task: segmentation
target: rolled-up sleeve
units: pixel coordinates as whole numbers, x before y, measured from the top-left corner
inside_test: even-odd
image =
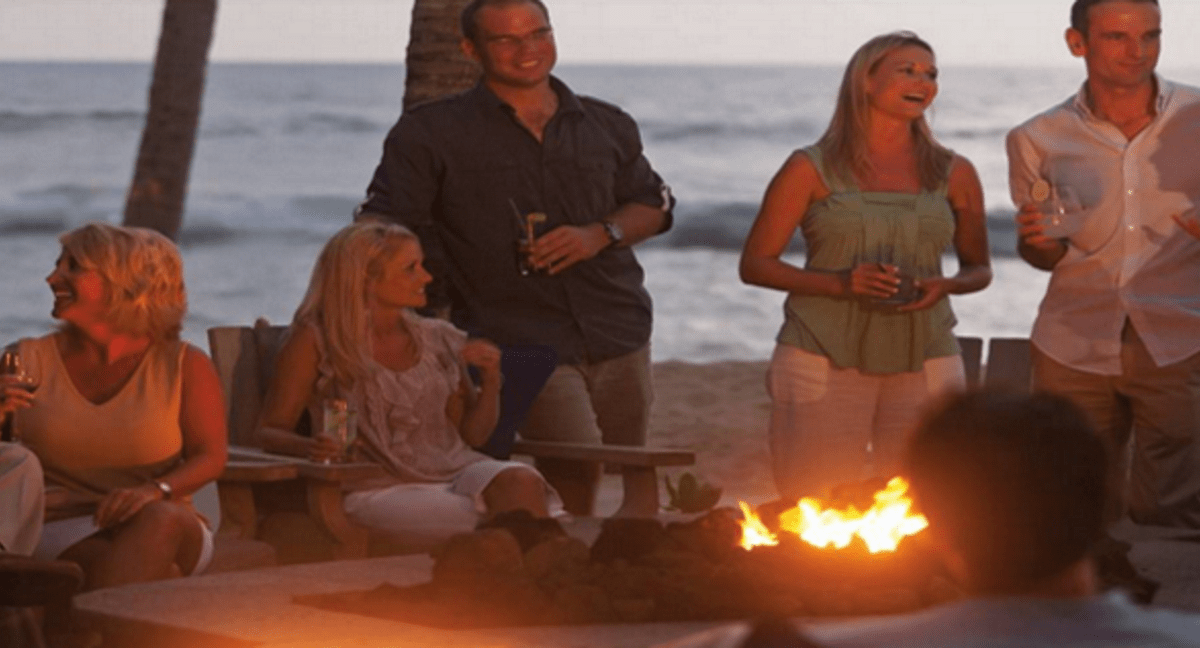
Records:
[[[614,130],[619,140],[622,157],[614,182],[615,197],[618,205],[637,203],[660,209],[666,214],[660,233],[669,230],[673,223],[673,210],[675,200],[670,188],[652,167],[644,154],[640,133],[635,121],[628,114],[617,110],[618,118],[614,120]]]

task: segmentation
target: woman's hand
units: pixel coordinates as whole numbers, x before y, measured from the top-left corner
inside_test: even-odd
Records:
[[[127,521],[135,515],[145,506],[151,502],[163,499],[163,494],[155,484],[149,483],[134,488],[120,489],[115,489],[111,491],[101,499],[94,517],[95,524],[101,528],[111,528]]]
[[[944,297],[950,294],[950,289],[952,285],[952,280],[942,277],[929,277],[929,278],[914,280],[914,287],[919,291],[920,295],[915,301],[899,306],[896,311],[903,312],[917,311],[931,307]]]
[[[497,385],[502,381],[501,364],[501,351],[497,346],[488,340],[480,339],[471,339],[465,343],[460,353],[460,357],[466,365],[474,367],[479,371],[483,385],[493,384]]]
[[[18,386],[16,379],[8,376],[2,376],[0,380],[0,420],[19,409],[29,408],[34,398],[33,394]]]
[[[878,263],[861,263],[846,274],[844,293],[846,297],[859,298],[886,299],[896,294],[900,286],[899,270],[898,266]]]
[[[339,441],[331,436],[322,433],[315,436],[309,440],[307,457],[313,461],[320,462],[331,461],[340,457],[342,453],[341,445]]]

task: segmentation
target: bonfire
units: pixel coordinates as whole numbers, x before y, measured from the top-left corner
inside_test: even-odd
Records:
[[[687,522],[664,523],[651,519],[609,519],[592,547],[567,535],[554,521],[517,517],[495,520],[492,527],[452,538],[436,557],[432,582],[399,588],[386,584],[374,590],[308,597],[300,601],[325,608],[445,628],[494,627],[498,626],[881,614],[911,611],[958,595],[942,574],[939,564],[918,540],[925,518],[913,512],[903,480],[894,480],[885,487],[873,483],[855,505],[832,506],[809,498],[784,510],[785,504],[717,509]]]

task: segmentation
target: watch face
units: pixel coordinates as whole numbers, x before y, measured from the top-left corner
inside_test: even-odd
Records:
[[[604,228],[610,240],[611,244],[615,244],[621,241],[623,237],[623,232],[618,224],[608,221],[603,221]]]

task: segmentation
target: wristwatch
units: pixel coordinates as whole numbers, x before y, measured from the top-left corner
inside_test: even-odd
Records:
[[[620,226],[614,222],[606,220],[599,221],[609,239],[609,243],[607,247],[612,247],[620,243],[623,239],[624,233]]]
[[[152,480],[152,482],[162,494],[162,500],[170,500],[173,495],[173,488],[167,483],[160,480]]]

